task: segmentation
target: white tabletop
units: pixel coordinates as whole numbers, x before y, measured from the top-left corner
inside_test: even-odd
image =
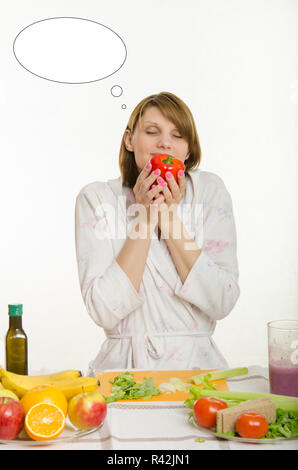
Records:
[[[182,402],[144,402],[139,401],[131,403],[115,402],[108,405],[107,417],[102,428],[94,433],[66,442],[59,442],[44,446],[22,446],[11,443],[0,445],[1,450],[35,449],[42,450],[106,450],[110,451],[117,450],[245,450],[283,450],[298,449],[298,440],[279,441],[273,444],[261,444],[241,443],[228,440],[218,439],[207,430],[199,429],[189,422],[188,418],[190,410],[186,408]],[[231,391],[248,391],[269,392],[268,371],[258,366],[249,366],[249,378],[245,377],[237,379],[229,379],[228,384]],[[201,438],[205,442],[197,442],[196,438]]]

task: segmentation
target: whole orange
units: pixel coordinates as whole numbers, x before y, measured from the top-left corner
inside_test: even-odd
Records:
[[[57,388],[53,386],[47,385],[41,385],[33,388],[24,394],[25,395],[21,398],[20,402],[24,410],[25,414],[36,404],[45,403],[53,404],[62,410],[65,416],[67,415],[68,402],[63,392]]]

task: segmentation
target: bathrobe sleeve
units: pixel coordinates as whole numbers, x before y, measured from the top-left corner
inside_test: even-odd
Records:
[[[238,283],[239,276],[236,249],[236,232],[231,197],[221,179],[214,174],[204,193],[203,206],[203,224],[197,224],[195,231],[195,241],[199,240],[203,229],[203,243],[201,253],[189,273],[183,285],[179,277],[175,291],[176,295],[197,307],[213,320],[220,320],[229,314],[235,305],[240,294]]]
[[[113,329],[117,323],[144,303],[144,298],[136,290],[128,277],[117,262],[113,252],[112,239],[114,235],[111,230],[111,221],[114,216],[112,200],[103,202],[99,195],[98,186],[106,183],[92,183],[81,190],[76,199],[75,210],[75,233],[76,251],[79,279],[83,299],[89,314],[96,324],[107,330]],[[108,193],[103,187],[103,194]]]

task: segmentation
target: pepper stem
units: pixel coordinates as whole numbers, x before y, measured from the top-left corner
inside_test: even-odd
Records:
[[[168,165],[169,165],[173,164],[172,157],[171,155],[168,155],[167,159],[161,161],[164,163]]]

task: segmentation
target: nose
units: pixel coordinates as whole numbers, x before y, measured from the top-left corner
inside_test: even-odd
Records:
[[[172,145],[170,137],[161,135],[159,140],[157,144],[157,146],[159,149],[163,149],[168,150],[172,147]]]

